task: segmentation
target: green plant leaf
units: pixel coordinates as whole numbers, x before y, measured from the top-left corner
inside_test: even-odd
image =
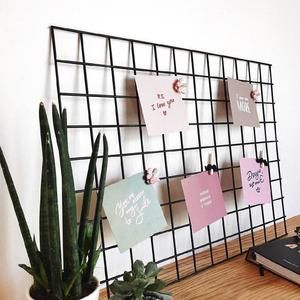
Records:
[[[156,279],[155,282],[147,287],[147,290],[152,291],[158,292],[162,290],[162,289],[166,287],[166,282],[160,279]]]
[[[113,296],[108,299],[111,300],[124,300],[126,299],[122,296],[117,295],[113,295]]]
[[[107,139],[105,135],[103,135],[103,158],[101,172],[100,180],[97,195],[97,199],[94,218],[92,239],[90,251],[89,250],[88,264],[86,276],[86,281],[88,282],[92,280],[95,265],[95,261],[99,256],[97,252],[97,245],[99,232],[100,228],[101,214],[103,202],[105,186],[106,176],[107,172],[108,158],[108,146]]]
[[[48,286],[46,282],[44,282],[40,276],[36,273],[35,272],[33,269],[28,266],[24,264],[19,264],[18,266],[24,270],[31,275],[34,279],[35,280],[37,281],[39,285],[43,287],[46,292],[48,290]]]
[[[129,272],[125,271],[123,275],[123,280],[125,281],[129,281],[127,282],[133,281],[135,277],[133,276],[131,272]]]
[[[62,125],[62,130],[64,134],[67,150],[68,152],[68,138],[67,123],[67,113],[66,109],[63,109],[61,121]]]
[[[62,128],[62,124],[56,107],[53,103],[52,109],[52,113],[54,128],[59,153],[62,182],[62,194],[63,204],[62,208],[63,222],[63,233],[64,273],[67,278],[63,278],[68,282],[75,276],[80,267],[79,254],[77,240],[77,235],[76,200],[74,182],[71,163],[67,148],[66,139]],[[79,274],[70,292],[71,297],[75,298],[79,298],[82,292],[81,281],[81,277]]]
[[[93,229],[93,224],[91,223],[87,223],[85,232],[83,245],[81,255],[83,260],[86,260],[91,245]]]
[[[43,160],[42,165],[41,185],[40,190],[40,202],[39,225],[40,249],[41,255],[43,258],[47,275],[50,282],[51,278],[50,245],[49,222],[48,201],[49,196],[48,193],[48,186],[47,163],[47,142],[47,137],[51,140],[50,130],[45,110],[43,105],[41,102],[39,111],[40,129],[41,144]]]
[[[116,295],[128,296],[132,294],[132,288],[131,284],[126,282],[120,281],[117,279],[116,278],[110,286],[110,289],[113,294]]]
[[[51,276],[50,267],[50,252],[49,254],[50,246],[49,242],[50,240],[49,231],[48,208],[48,203],[47,172],[46,163],[43,159],[42,172],[41,186],[40,205],[39,225],[40,245],[40,251],[42,254],[45,265],[45,268],[49,278],[49,280]]]
[[[86,231],[90,230],[90,226],[88,229],[88,218],[90,207],[92,193],[94,177],[95,177],[96,164],[97,160],[100,141],[100,134],[98,134],[94,144],[90,161],[84,190],[83,198],[83,202],[81,212],[80,223],[78,237],[78,246],[81,252],[82,253],[86,252],[84,248],[86,240],[86,236],[89,232]]]
[[[135,280],[129,283],[132,287],[134,290],[138,290],[143,289],[143,290],[149,285],[154,283],[155,281],[155,279],[153,278],[150,279],[146,278],[136,278]]]
[[[95,267],[100,255],[102,251],[102,246],[100,245],[98,249],[95,252],[92,258],[92,260],[91,267],[93,271]]]
[[[145,275],[148,277],[154,277],[158,275],[158,274],[162,269],[163,268],[158,268],[157,264],[153,262],[149,262],[146,266],[145,271]]]
[[[5,158],[2,150],[0,146],[0,163],[3,173],[8,189],[12,202],[17,219],[22,236],[23,240],[27,253],[31,266],[35,273],[38,273],[39,268],[38,263],[38,259],[34,244],[28,227],[27,221],[26,221],[22,207],[20,203],[18,195],[12,178]]]
[[[44,105],[41,102],[39,112],[41,142],[42,146],[43,158],[41,197],[41,214],[40,218],[45,218],[45,220],[40,219],[41,228],[40,233],[42,244],[42,255],[45,259],[48,270],[47,271],[49,278],[51,293],[54,298],[61,299],[62,297],[62,280],[60,240],[59,218],[58,207],[56,173],[56,169],[51,136],[50,129],[46,112]]]
[[[132,270],[133,274],[137,276],[137,277],[142,276],[143,276],[145,272],[145,268],[144,263],[140,260],[136,260],[133,265]]]
[[[67,297],[69,296],[71,288],[72,288],[75,282],[78,278],[80,275],[82,271],[85,266],[86,265],[82,264],[76,273],[73,278],[71,278],[69,282],[65,283],[64,282],[63,289],[64,297],[68,298]]]

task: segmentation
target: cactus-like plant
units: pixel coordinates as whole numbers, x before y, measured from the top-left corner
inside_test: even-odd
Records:
[[[33,276],[33,284],[30,291],[31,296],[35,299],[57,300],[72,299],[78,299],[90,293],[97,285],[93,276],[94,269],[102,248],[97,246],[98,240],[102,207],[108,160],[108,146],[106,138],[103,134],[103,157],[101,173],[97,196],[95,213],[93,222],[89,222],[88,218],[92,194],[94,177],[101,135],[98,134],[93,147],[86,180],[83,198],[79,229],[77,234],[76,197],[71,163],[68,151],[67,134],[67,115],[65,109],[60,117],[55,105],[52,106],[52,116],[60,162],[62,194],[62,238],[60,234],[57,189],[56,171],[52,140],[48,121],[44,105],[41,102],[39,110],[40,132],[43,158],[42,165],[39,224],[39,231],[40,247],[38,248],[35,238],[31,236],[8,166],[1,148],[0,149],[0,162],[14,208],[30,263],[30,267],[24,264],[18,265]],[[61,250],[61,240],[63,245]]]
[[[157,276],[162,269],[158,267],[156,263],[150,262],[145,266],[141,260],[136,260],[133,265],[132,269],[133,270],[129,272],[125,271],[123,275],[123,281],[121,280],[115,279],[113,283],[110,285],[110,289],[113,295],[109,300],[153,300],[163,300],[172,299],[169,295],[169,293],[163,293],[161,290],[165,288],[166,284],[163,280],[157,278]]]

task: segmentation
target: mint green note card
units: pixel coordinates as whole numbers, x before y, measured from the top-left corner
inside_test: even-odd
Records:
[[[125,251],[159,231],[168,225],[167,224],[158,200],[152,185],[146,184],[143,178],[144,173],[139,173],[109,186],[105,188],[103,206],[120,251],[121,252]]]

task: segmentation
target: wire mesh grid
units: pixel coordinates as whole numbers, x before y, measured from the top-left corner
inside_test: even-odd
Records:
[[[121,255],[118,250],[106,217],[103,216],[101,224],[102,255],[98,265],[98,274],[109,298],[109,284],[112,280],[121,276],[124,270],[130,269],[135,259],[139,258],[145,261],[154,261],[166,267],[162,275],[169,283],[177,281],[241,254],[250,247],[268,240],[281,237],[287,233],[286,226],[277,138],[272,76],[270,64],[256,61],[153,43],[52,26],[51,32],[58,98],[60,111],[66,106],[68,113],[69,148],[78,196],[78,208],[82,199],[84,177],[96,133],[101,129],[107,136],[110,149],[107,184],[112,183],[144,170],[149,167],[160,167],[160,182],[155,187],[162,208],[169,225],[166,229],[158,233]],[[148,137],[140,107],[134,80],[135,74],[143,74],[164,76],[173,75],[183,78],[187,85],[187,91],[183,98],[188,110],[189,128],[187,132],[174,133],[155,137]],[[180,183],[181,179],[204,170],[209,153],[213,153],[218,170],[224,196],[227,213],[225,217],[196,233],[192,232]],[[242,190],[239,166],[239,158],[244,157],[257,157],[260,150],[264,151],[265,157],[269,163],[270,183],[272,200],[271,204],[248,206],[241,201]],[[261,94],[260,100],[256,102],[261,128],[237,127],[233,125],[227,91],[226,81],[228,77],[251,83]],[[256,236],[257,229],[262,229],[264,234]],[[95,178],[95,191],[97,187],[98,175],[96,171]],[[98,158],[100,167],[102,158],[100,154]]]

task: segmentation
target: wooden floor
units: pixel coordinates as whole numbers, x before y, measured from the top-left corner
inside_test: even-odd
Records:
[[[259,275],[257,266],[245,261],[245,255],[240,255],[227,261],[184,279],[168,286],[166,290],[171,292],[175,300],[209,299],[218,300],[224,300],[245,299],[249,300],[264,299],[282,299],[289,300],[300,299],[300,288],[296,285],[285,280],[271,273],[266,271],[263,277]],[[194,269],[193,259],[191,257],[179,260],[180,275],[188,275],[193,273]],[[196,255],[196,265],[204,268],[209,266],[211,263],[210,251],[204,251]],[[160,278],[170,282],[176,278],[176,273],[174,264],[165,266]],[[213,248],[213,258],[215,263],[222,262],[225,258],[224,244]],[[237,255],[240,250],[240,244],[238,239],[228,242],[228,252],[230,257]],[[300,216],[287,220],[287,228],[289,233],[292,234],[296,226],[300,226]],[[252,244],[252,239],[250,234],[242,237],[242,248],[245,252]],[[259,230],[254,233],[255,244],[258,245],[264,242],[264,230]],[[269,240],[275,237],[274,226],[269,226],[266,230],[267,239]],[[283,222],[276,225],[278,235],[282,235],[284,232]],[[106,299],[104,290],[102,291],[100,299]]]

